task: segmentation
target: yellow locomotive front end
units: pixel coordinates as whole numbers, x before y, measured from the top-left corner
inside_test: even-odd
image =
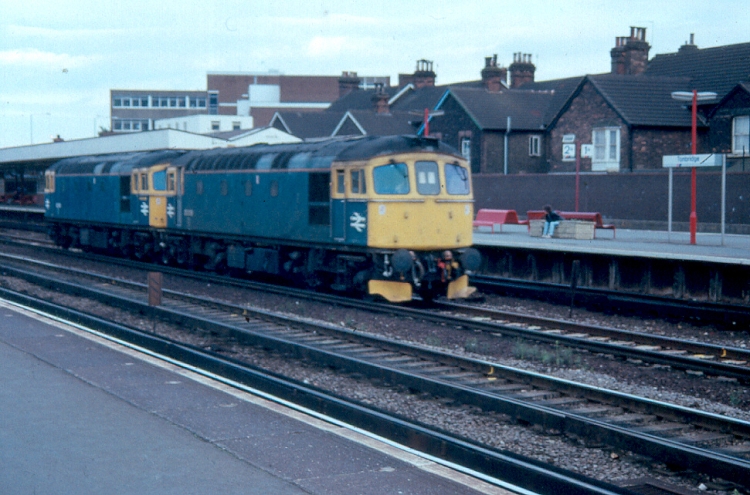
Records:
[[[431,152],[416,152],[370,160],[365,169],[373,187],[368,192],[367,216],[368,220],[367,241],[368,248],[383,252],[382,272],[368,282],[368,291],[396,302],[410,300],[414,289],[426,299],[442,295],[451,298],[468,297],[475,289],[468,285],[468,272],[479,267],[479,253],[472,247],[473,200],[470,169],[467,163],[454,155]]]

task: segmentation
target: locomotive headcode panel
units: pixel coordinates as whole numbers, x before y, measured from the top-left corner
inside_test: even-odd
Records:
[[[241,273],[259,272],[277,275],[308,286],[374,294],[394,302],[409,301],[415,292],[426,298],[444,296],[452,298],[467,297],[475,290],[468,285],[468,274],[480,266],[479,252],[472,248],[473,199],[469,166],[458,152],[435,139],[412,136],[339,138],[314,142],[186,152],[162,151],[64,159],[51,167],[46,174],[46,214],[52,239],[59,245],[170,264]]]

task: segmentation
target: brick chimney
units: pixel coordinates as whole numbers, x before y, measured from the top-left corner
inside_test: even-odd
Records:
[[[509,68],[511,84],[511,88],[517,88],[527,83],[534,82],[535,67],[531,60],[531,54],[525,54],[518,52],[514,54],[514,61]]]
[[[381,83],[377,83],[375,92],[371,99],[376,114],[390,114],[389,101],[389,96],[387,92],[386,93],[383,86]]]
[[[490,92],[500,92],[503,88],[507,80],[507,68],[497,66],[497,56],[496,54],[491,57],[485,57],[485,66],[481,72],[482,81],[485,88]]]
[[[694,43],[694,33],[690,33],[690,39],[689,43],[687,42],[679,48],[678,53],[687,53],[694,52],[698,51],[698,47]]]
[[[358,90],[361,82],[361,79],[357,76],[357,72],[350,72],[344,71],[338,81],[339,89],[339,98],[343,97],[353,91]]]
[[[646,28],[636,27],[631,27],[631,33],[629,37],[617,37],[615,46],[611,51],[611,73],[623,75],[637,75],[641,74],[645,71],[648,61],[648,54],[650,46],[646,41]]]
[[[430,87],[435,86],[436,73],[432,71],[433,62],[422,59],[417,61],[416,69],[413,76],[413,82],[415,89],[417,89],[430,86]]]

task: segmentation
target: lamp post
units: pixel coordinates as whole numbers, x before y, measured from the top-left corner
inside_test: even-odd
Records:
[[[691,92],[684,92],[680,91],[671,93],[672,98],[679,101],[691,101],[691,154],[697,154],[697,106],[698,102],[703,102],[715,99],[717,95],[715,92],[700,92],[694,90]],[[691,196],[690,231],[690,244],[696,244],[697,223],[696,200],[697,191],[696,168],[694,165],[691,171]]]

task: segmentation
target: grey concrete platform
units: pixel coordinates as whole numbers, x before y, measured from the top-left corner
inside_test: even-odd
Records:
[[[494,246],[555,251],[598,253],[614,256],[639,257],[659,259],[674,259],[737,265],[750,265],[750,235],[725,234],[722,241],[722,234],[708,233],[697,233],[695,245],[690,244],[689,232],[675,232],[617,229],[615,239],[612,230],[597,229],[594,240],[583,240],[529,237],[526,226],[506,225],[500,233],[496,227],[495,233],[490,233],[489,229],[482,228],[474,231],[473,239],[476,246]]]
[[[98,338],[88,337],[75,328],[48,321],[0,301],[0,494],[38,494],[348,494],[469,494],[510,492],[352,430],[266,400]]]

